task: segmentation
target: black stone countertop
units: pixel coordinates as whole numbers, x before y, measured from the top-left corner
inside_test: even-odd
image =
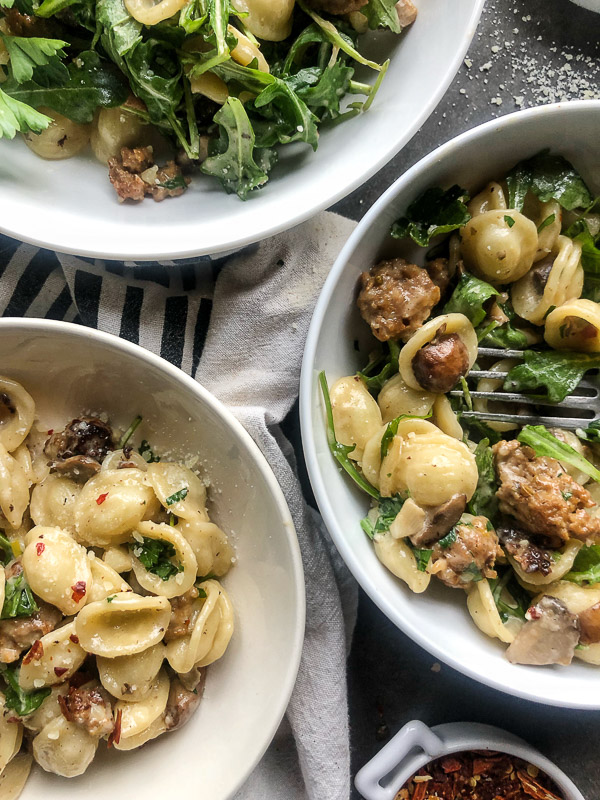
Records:
[[[368,760],[406,722],[416,717],[430,724],[468,719],[498,725],[523,737],[543,751],[572,777],[588,800],[600,800],[600,713],[555,709],[515,699],[474,682],[442,664],[440,671],[431,671],[436,660],[396,629],[361,591],[359,618],[349,663],[350,706],[354,772]],[[425,154],[452,137],[491,118],[527,107],[554,101],[600,97],[600,16],[581,9],[566,0],[489,0],[465,63],[438,109],[404,150],[369,182],[335,207],[342,213],[358,220],[392,182]]]

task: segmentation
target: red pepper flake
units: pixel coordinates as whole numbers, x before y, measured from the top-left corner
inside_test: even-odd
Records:
[[[102,494],[96,499],[96,503],[99,505],[103,504],[107,497],[109,493],[108,492],[103,494]]]
[[[61,677],[69,670],[66,668],[58,667],[54,667],[54,671],[57,677]]]
[[[50,429],[47,431],[47,435],[50,436],[54,433],[54,429]]]
[[[58,694],[58,702],[62,713],[65,718],[69,721],[73,721],[73,718],[64,696]]]
[[[527,616],[532,620],[536,620],[540,619],[542,613],[538,610],[537,606],[533,606],[529,608],[527,612]]]
[[[33,644],[29,652],[25,656],[22,663],[25,665],[29,664],[33,660],[40,660],[44,654],[44,650],[43,645],[41,641],[37,640]]]
[[[71,642],[72,642],[75,644],[79,644],[79,637],[75,634],[71,634],[69,638]]]
[[[77,603],[82,600],[86,593],[86,581],[79,581],[71,587],[72,591],[72,597],[73,601]]]
[[[38,556],[41,556],[45,549],[45,544],[39,541],[36,545],[36,551]]]
[[[112,747],[113,744],[119,744],[121,735],[122,713],[122,709],[117,710],[114,727],[110,735],[109,735],[107,743],[108,747]]]

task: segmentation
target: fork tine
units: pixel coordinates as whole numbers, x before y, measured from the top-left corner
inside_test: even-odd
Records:
[[[557,427],[565,429],[573,430],[587,427],[593,419],[593,417],[583,419],[580,417],[558,417],[534,415],[516,415],[487,412],[462,412],[461,418],[470,418],[496,422],[509,423],[521,425],[531,424],[536,425],[542,424],[548,427]]]

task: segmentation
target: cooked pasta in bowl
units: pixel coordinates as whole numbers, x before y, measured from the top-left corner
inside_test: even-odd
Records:
[[[209,797],[226,799],[243,782],[268,744],[283,713],[296,675],[303,633],[303,587],[299,556],[290,517],[275,480],[244,430],[202,388],[159,359],[114,338],[59,322],[4,320],[0,322],[3,374],[0,378],[0,792],[3,798],[76,798],[86,786],[105,786],[105,774],[120,794],[164,797],[175,772],[184,794],[201,783]],[[85,788],[90,797],[102,797],[102,790]],[[120,390],[125,381],[130,389],[125,398]]]
[[[451,9],[445,0],[414,4],[411,0],[197,0],[98,0],[97,4],[79,0],[3,0],[0,4],[0,202],[9,208],[0,221],[0,231],[56,250],[109,258],[151,260],[227,252],[294,226],[349,193],[388,161],[411,137],[434,108],[458,68],[475,31],[484,0],[462,0]],[[35,230],[23,221],[37,216]],[[44,214],[34,210],[42,202]],[[421,63],[425,48],[430,56]]]
[[[359,226],[330,276],[312,321],[302,374],[301,415],[308,466],[317,500],[340,551],[361,583],[390,618],[421,644],[457,668],[500,689],[552,704],[594,708],[599,706],[590,688],[600,661],[597,626],[600,549],[597,426],[581,397],[576,408],[591,422],[576,429],[568,420],[568,397],[585,374],[592,382],[599,367],[600,306],[597,285],[599,217],[595,199],[599,184],[593,130],[600,117],[600,104],[591,102],[521,113],[463,135],[425,159],[393,186]],[[574,135],[567,149],[553,148],[553,133],[565,129]],[[554,414],[565,424],[545,423]]]

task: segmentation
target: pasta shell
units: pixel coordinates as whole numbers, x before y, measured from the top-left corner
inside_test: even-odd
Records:
[[[95,557],[90,559],[92,578],[92,583],[88,598],[88,603],[99,601],[117,593],[128,592],[132,591],[131,586],[113,569],[105,562]]]
[[[188,520],[200,518],[208,522],[208,516],[206,512],[206,488],[204,484],[194,472],[179,463],[161,462],[148,465],[148,478],[154,489],[155,493],[163,507],[179,518]]]
[[[98,740],[89,735],[86,731],[77,725],[68,721],[63,717],[57,717],[46,725],[33,740],[32,745],[35,761],[46,771],[68,778],[75,777],[84,773],[93,759],[98,745]]]
[[[5,416],[1,416],[0,433],[0,444],[9,452],[14,451],[26,438],[33,424],[35,411],[35,402],[22,385],[7,377],[0,377],[0,394],[3,398],[3,406],[10,412]]]
[[[382,425],[382,418],[380,409],[361,378],[355,375],[338,379],[331,387],[330,393],[336,437],[341,444],[355,447],[348,455],[352,460],[361,461],[365,447],[369,439],[376,434]]]
[[[0,796],[5,800],[17,800],[21,794],[29,775],[33,761],[32,756],[28,753],[18,753],[0,774]]]
[[[166,671],[162,670],[153,683],[145,698],[139,702],[132,702],[118,701],[115,707],[115,715],[121,713],[121,731],[119,744],[122,745],[124,741],[131,737],[136,737],[145,732],[155,721],[161,717],[165,710],[169,694],[170,684]]]
[[[35,651],[40,653],[39,657],[34,657],[28,660],[27,655],[23,660],[19,675],[19,684],[26,691],[30,691],[44,687],[62,683],[68,680],[83,663],[87,655],[86,651],[79,645],[75,628],[75,620],[41,637]]]
[[[8,717],[5,713],[5,699],[4,694],[0,693],[0,773],[6,767],[20,747],[23,733],[23,726],[18,722],[9,722]]]
[[[423,593],[429,585],[431,577],[427,572],[422,572],[418,570],[416,559],[410,547],[401,539],[396,539],[389,533],[375,537],[374,542],[375,553],[383,565],[395,575],[405,582],[414,593]]]
[[[57,607],[66,615],[75,614],[85,605],[91,585],[92,575],[89,561],[86,550],[65,532],[57,528],[36,526],[26,536],[26,546],[22,559],[23,568],[32,591],[45,601]]]
[[[171,606],[165,597],[142,597],[132,592],[117,594],[104,600],[88,604],[76,617],[76,632],[82,647],[89,653],[110,658],[138,653],[162,641],[170,620]]]
[[[221,577],[229,571],[233,560],[233,551],[226,534],[214,523],[199,520],[185,521],[181,520],[175,528],[185,537],[193,550],[197,563],[197,575],[202,576],[214,575]]]
[[[169,598],[184,594],[193,586],[197,576],[197,561],[191,546],[180,532],[170,525],[147,522],[141,522],[136,530],[142,537],[169,543],[173,547],[175,554],[171,560],[174,564],[179,566],[182,570],[164,580],[158,575],[147,570],[136,556],[137,551],[135,542],[132,548],[133,559],[132,560],[133,570],[140,585],[149,592]]]
[[[117,545],[112,547],[107,548],[102,556],[102,560],[112,569],[119,573],[124,573],[132,570],[132,558],[128,548],[120,545]]]
[[[165,646],[160,643],[137,654],[113,658],[97,657],[97,664],[100,681],[105,689],[118,700],[123,700],[129,703],[135,703],[145,699],[152,687],[161,668],[165,655]]]
[[[26,474],[20,463],[8,452],[0,442],[0,510],[12,528],[17,528],[21,525],[22,519],[29,502],[29,482]]]
[[[35,486],[31,495],[30,514],[35,525],[57,527],[67,530],[73,527],[73,510],[75,502],[81,490],[80,486],[70,479],[56,474],[51,474],[41,483]]]

